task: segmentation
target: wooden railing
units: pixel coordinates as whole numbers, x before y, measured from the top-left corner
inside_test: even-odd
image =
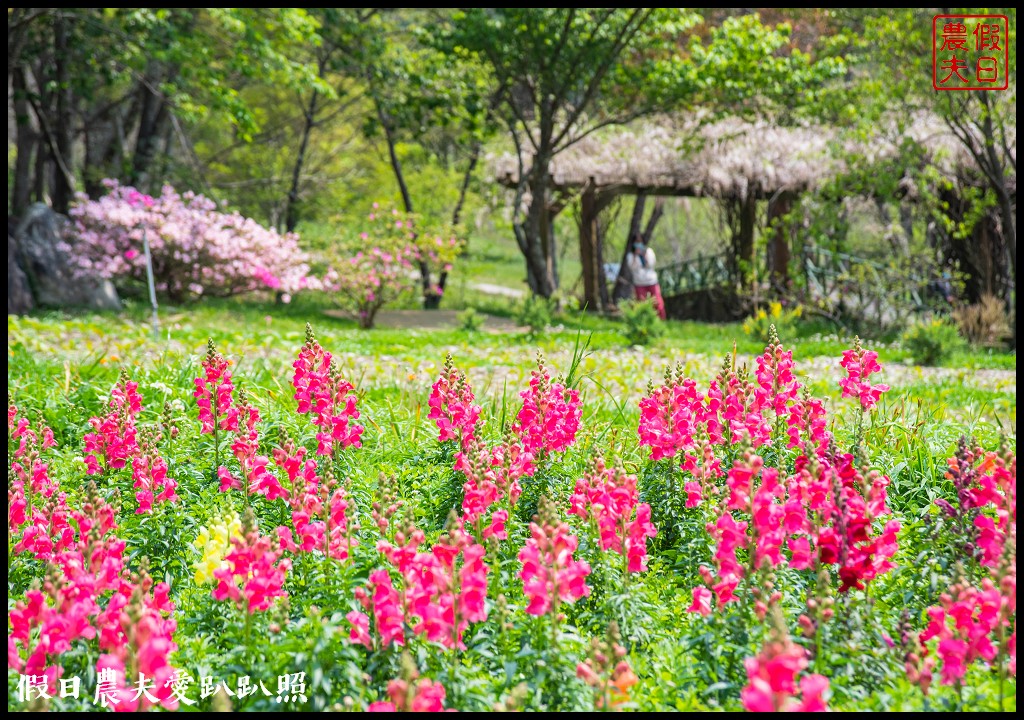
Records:
[[[807,245],[794,260],[791,271],[799,274],[795,299],[828,307],[857,309],[857,313],[872,316],[882,323],[906,313],[919,313],[935,309],[941,302],[941,278],[927,268],[889,266],[870,259]],[[740,288],[728,252],[714,255],[702,255],[687,261],[666,265],[657,270],[664,297],[726,287]],[[768,290],[766,268],[758,266],[753,276],[761,279],[756,285],[763,292]]]

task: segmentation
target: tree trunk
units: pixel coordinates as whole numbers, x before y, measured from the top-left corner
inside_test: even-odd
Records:
[[[31,125],[24,71],[19,68],[13,74],[12,81],[15,119],[17,129],[15,170],[11,201],[11,211],[13,215],[20,218],[31,202],[32,180],[32,155],[39,138]]]
[[[457,202],[453,210],[451,224],[453,227],[458,226],[470,183],[472,179],[473,174],[478,163],[482,145],[479,141],[475,141],[471,151],[470,160],[463,177]]]
[[[54,172],[52,206],[55,211],[66,215],[74,192],[70,175],[73,164],[72,149],[71,90],[68,71],[69,50],[66,24],[61,16],[57,15],[54,20],[55,79],[57,84],[56,91],[56,114],[54,130],[56,158],[63,162],[64,172]]]
[[[478,162],[482,145],[479,141],[475,141],[470,156],[470,161],[464,174],[457,202],[453,210],[451,224],[453,231],[458,225],[461,218],[461,214],[468,191],[469,185]],[[442,294],[446,288],[448,272],[442,268],[438,282],[438,287]],[[437,295],[435,307],[440,305],[441,295]]]
[[[906,253],[909,254],[910,245],[913,241],[913,226],[914,222],[913,213],[913,208],[910,202],[905,199],[901,199],[899,203],[899,220],[903,231],[905,243]]]
[[[304,113],[304,124],[299,149],[293,169],[291,184],[287,197],[284,215],[286,232],[294,232],[299,219],[299,196],[302,168],[304,164],[311,132],[315,124],[315,116],[317,108],[318,92],[313,89],[308,107]]]
[[[645,244],[649,245],[656,226],[664,213],[664,204],[665,202],[663,197],[656,197],[654,206],[643,231],[642,236]]]
[[[36,202],[47,202],[46,189],[48,185],[48,172],[51,167],[49,162],[50,154],[48,143],[40,142],[36,150],[34,161],[35,169],[32,184],[32,197]]]
[[[789,277],[790,249],[788,233],[783,217],[791,211],[794,198],[790,192],[782,192],[768,203],[768,226],[771,237],[768,249],[768,264],[771,285],[774,290],[780,294],[787,293],[789,286]]]
[[[534,165],[529,177],[530,201],[526,215],[516,232],[520,247],[526,259],[528,284],[534,294],[549,299],[557,286],[554,276],[555,267],[551,252],[553,247],[548,209],[548,166],[550,159],[546,153],[538,153],[534,158]]]
[[[83,168],[84,190],[90,198],[99,197],[103,192],[102,179],[117,176],[123,151],[120,143],[121,135],[119,109],[113,108],[106,112],[96,116],[87,122],[84,129],[85,139],[85,154]]]
[[[406,182],[400,160],[397,154],[394,132],[389,120],[379,101],[375,99],[375,103],[388,148],[390,163],[397,182],[405,211],[410,214],[414,213],[411,195]],[[421,259],[418,264],[420,272],[424,309],[438,309],[441,297],[432,291],[430,270],[426,261]]]
[[[598,246],[599,227],[596,191],[591,183],[583,192],[581,198],[579,228],[579,242],[584,294],[584,308],[591,312],[603,311],[599,290],[601,269],[598,259]]]
[[[140,83],[141,105],[138,131],[132,163],[130,182],[143,191],[148,191],[152,183],[151,166],[156,156],[160,140],[163,136],[166,125],[170,119],[168,103],[157,89],[163,80],[162,75],[158,70],[147,74],[146,82]]]
[[[738,255],[740,260],[745,262],[749,265],[753,263],[754,257],[754,247],[756,220],[756,199],[751,193],[743,202],[740,219],[740,226],[738,240]]]
[[[596,225],[596,264],[598,268],[598,298],[602,311],[607,311],[610,306],[610,299],[607,280],[605,275],[604,266],[604,248],[606,232],[605,223],[600,221],[600,216]]]

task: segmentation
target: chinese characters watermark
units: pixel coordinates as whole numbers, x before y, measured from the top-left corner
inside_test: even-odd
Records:
[[[195,679],[186,671],[174,672],[164,684],[177,702],[191,706],[204,699],[220,694],[241,699],[260,693],[280,704],[307,701],[305,672],[277,676],[275,695],[260,679],[254,683],[248,675],[237,678],[235,684],[209,676],[200,676],[197,695],[194,691]],[[121,673],[111,668],[100,668],[91,700],[96,707],[117,709],[120,704],[128,702],[134,704],[145,698],[152,706],[161,703],[154,693],[157,689],[154,679],[140,673],[135,682],[129,687],[122,683]],[[77,676],[59,679],[59,687],[53,687],[46,675],[20,675],[16,695],[19,702],[59,698],[88,699],[89,693],[83,693],[81,679]]]
[[[1006,15],[934,15],[933,20],[932,35],[933,45],[933,89],[938,90],[1006,90],[1009,85],[1009,21]]]

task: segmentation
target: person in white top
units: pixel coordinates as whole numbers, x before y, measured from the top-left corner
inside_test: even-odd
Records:
[[[627,261],[634,287],[636,299],[642,301],[649,297],[653,299],[654,304],[659,316],[663,321],[666,317],[665,308],[656,270],[656,257],[654,251],[648,247],[639,234],[634,234],[632,241],[632,249],[627,257]]]

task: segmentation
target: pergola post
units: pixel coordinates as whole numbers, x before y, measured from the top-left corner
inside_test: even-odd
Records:
[[[600,223],[600,214],[620,192],[615,189],[598,190],[592,178],[584,187],[580,197],[579,239],[585,307],[592,312],[602,312],[608,309],[609,301],[607,285],[604,275],[603,242],[603,230]]]
[[[593,184],[589,182],[581,195],[580,214],[579,239],[585,306],[591,312],[604,310],[600,301],[599,286],[600,274],[602,269],[598,264],[597,242],[598,238],[598,221],[597,194]]]
[[[767,211],[767,225],[771,234],[767,250],[767,264],[772,288],[781,293],[785,293],[789,283],[789,265],[791,256],[789,238],[784,218],[791,210],[793,206],[794,196],[791,191],[782,191],[769,200]]]

